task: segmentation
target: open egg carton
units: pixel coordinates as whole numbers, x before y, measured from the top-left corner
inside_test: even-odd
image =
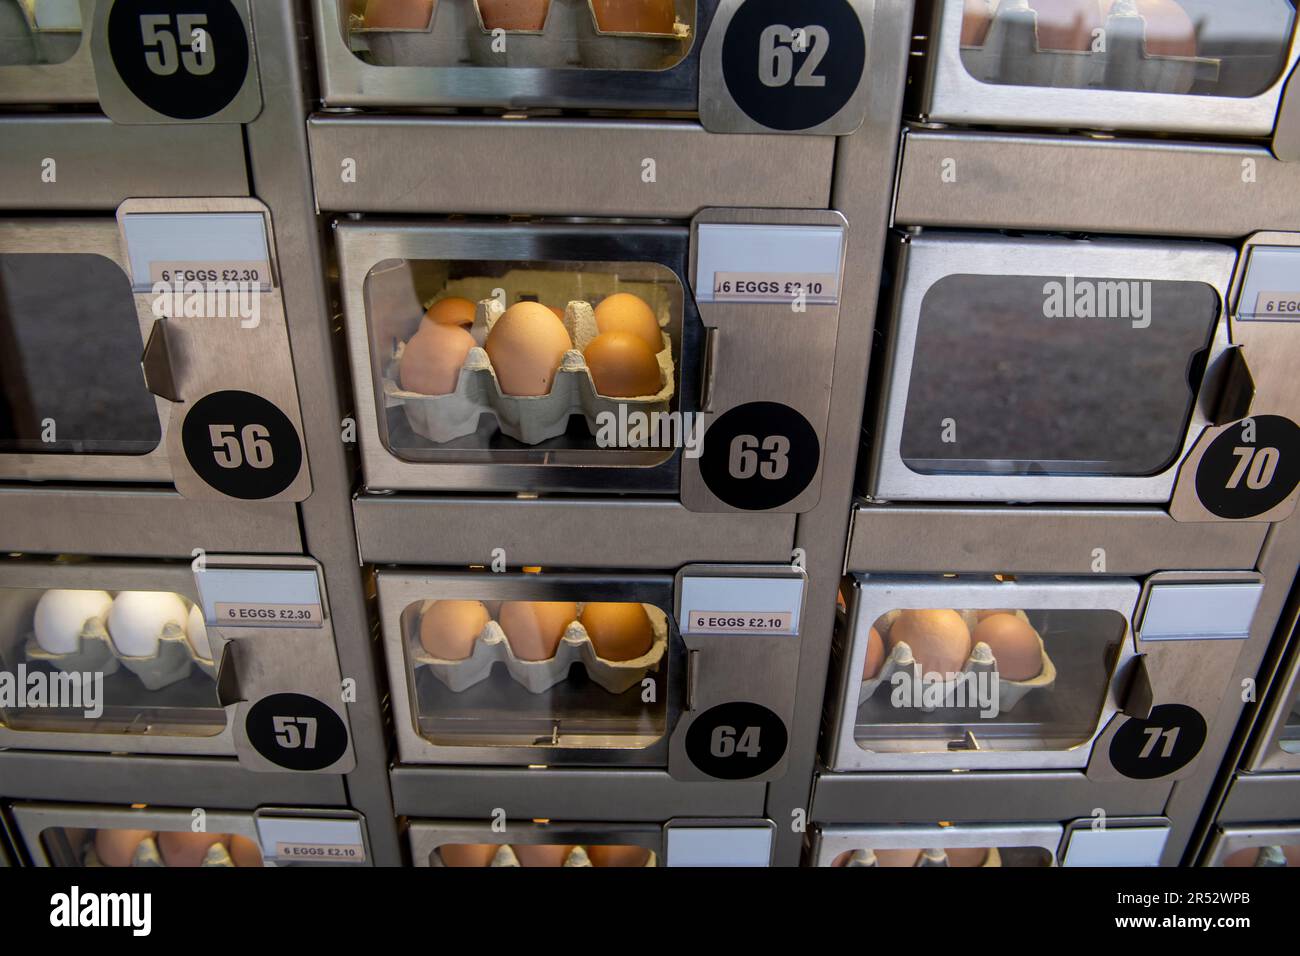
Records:
[[[133,673],[148,691],[156,691],[186,679],[195,667],[214,680],[217,674],[216,661],[198,656],[186,628],[201,628],[201,638],[196,635],[199,644],[207,644],[206,629],[200,614],[182,598],[189,611],[186,627],[168,621],[157,635],[157,648],[153,654],[141,656],[127,655],[118,649],[107,626],[107,617],[88,617],[77,636],[78,649],[64,654],[45,650],[34,632],[25,641],[24,654],[27,661],[44,663],[63,673],[79,676],[84,681],[90,681],[97,673],[107,677],[123,667]]]
[[[408,635],[408,654],[417,667],[427,668],[436,678],[456,694],[486,680],[495,662],[502,661],[513,679],[532,693],[539,694],[564,681],[575,661],[582,663],[590,679],[612,694],[621,694],[642,680],[649,671],[656,670],[666,651],[668,636],[667,616],[656,606],[643,604],[652,628],[653,640],[650,650],[640,657],[623,661],[608,661],[599,656],[585,627],[578,620],[568,623],[553,658],[541,661],[527,661],[516,657],[502,628],[495,620],[490,620],[475,640],[470,656],[461,660],[441,660],[430,655],[418,641],[419,621],[413,619],[405,630]],[[420,609],[420,615],[433,602],[425,602]],[[583,605],[578,604],[579,616]]]
[[[662,388],[654,395],[622,398],[600,396],[582,352],[598,333],[592,304],[567,298],[574,285],[573,274],[519,269],[500,278],[451,281],[439,297],[458,296],[477,302],[476,316],[470,332],[478,345],[470,350],[453,393],[433,396],[402,390],[397,372],[405,342],[399,342],[383,373],[383,393],[386,408],[401,407],[413,432],[434,443],[445,443],[475,433],[481,415],[494,415],[502,433],[529,446],[564,435],[571,415],[583,416],[593,436],[598,432],[598,416],[604,413],[618,417],[621,408],[651,414],[669,412],[675,388],[676,373],[671,338],[665,330],[671,319],[666,294],[653,282],[625,281],[611,275],[584,275],[585,294],[631,292],[649,303],[658,318],[664,345],[657,355]],[[549,394],[542,396],[516,396],[504,394],[483,344],[494,325],[507,309],[492,292],[502,289],[508,302],[525,301],[523,294],[543,302],[566,301],[563,323],[575,347],[565,353]],[[425,309],[414,296],[414,287],[395,279],[391,272],[371,276],[371,300],[408,339],[417,331]],[[398,316],[416,316],[414,322],[391,321]]]
[[[131,859],[129,866],[133,868],[167,867],[154,837],[145,837],[137,847]],[[227,846],[221,842],[215,842],[206,852],[199,866],[203,868],[236,868],[237,866]],[[96,851],[93,838],[88,837],[83,850],[82,866],[89,868],[106,868],[109,866],[101,861]]]
[[[366,52],[371,63],[383,66],[449,67],[454,66],[631,69],[651,70],[667,68],[684,57],[694,36],[695,0],[674,0],[675,18],[671,33],[606,32],[599,29],[592,0],[549,0],[541,29],[494,30],[485,24],[485,5],[476,0],[432,0],[432,19],[427,25],[401,29],[367,26],[364,16],[352,15],[349,19],[349,36],[354,52]],[[427,4],[409,0],[416,21]],[[527,19],[527,10],[519,3],[512,12]],[[487,20],[496,22],[489,10]]]
[[[877,677],[861,681],[859,706],[884,686],[888,689],[896,673],[907,673],[914,682],[933,676],[925,674],[907,643],[899,641],[883,661]],[[1053,687],[1057,677],[1055,666],[1043,645],[1041,635],[1033,629],[1041,650],[1042,668],[1037,677],[1022,681],[1014,681],[999,677],[997,698],[999,713],[1009,712],[1030,692]],[[997,663],[989,644],[975,641],[965,667],[959,674],[944,678],[943,705],[945,709],[957,706],[959,686],[967,674],[998,673]],[[890,630],[902,611],[890,611],[877,620],[873,625],[887,645]],[[957,611],[973,633],[978,620],[975,611]],[[1013,613],[1025,622],[1030,623],[1024,612],[1018,610]],[[930,714],[939,708],[926,705],[919,709]]]
[[[922,849],[914,867],[950,867],[946,851],[941,848]],[[858,849],[853,851],[847,860],[843,863],[843,867],[881,867],[872,849]],[[980,864],[980,868],[1002,867],[1002,860],[998,848],[989,847],[984,861]]]
[[[988,5],[992,17],[982,43],[962,46],[962,60],[969,73],[980,82],[1022,86],[1186,94],[1198,83],[1214,83],[1219,79],[1221,60],[1196,56],[1155,55],[1148,52],[1146,22],[1139,13],[1135,0],[1117,0],[1102,24],[1105,40],[1104,49],[1094,49],[1092,36],[1087,37],[1089,49],[1053,50],[1040,45],[1036,15],[1028,0],[999,0]]]
[[[498,849],[489,866],[493,868],[522,868],[523,866],[511,845],[503,844]],[[584,846],[574,846],[567,855],[562,865],[564,868],[577,867],[590,868],[594,867]],[[658,866],[657,857],[653,851],[649,851],[647,862],[642,866],[649,868]],[[433,853],[430,861],[434,867],[447,867],[438,853]]]

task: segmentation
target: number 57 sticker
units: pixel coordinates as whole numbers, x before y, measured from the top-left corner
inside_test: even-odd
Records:
[[[261,756],[276,765],[295,771],[319,771],[333,765],[346,753],[348,741],[347,727],[337,713],[320,701],[302,694],[280,693],[263,698],[250,708],[245,719],[245,730],[249,741]]]

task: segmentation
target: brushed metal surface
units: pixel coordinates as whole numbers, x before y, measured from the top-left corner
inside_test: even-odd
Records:
[[[936,825],[895,825],[864,827],[825,826],[816,828],[811,843],[811,856],[807,865],[827,868],[840,854],[858,849],[901,849],[1012,848],[1040,848],[1048,852],[1054,866],[1064,827],[1038,824],[998,824],[941,826]]]
[[[1120,129],[1213,134],[1244,137],[1262,137],[1272,133],[1284,82],[1300,54],[1300,33],[1292,37],[1286,66],[1273,84],[1259,96],[1249,98],[999,85],[978,81],[962,64],[960,46],[964,9],[960,0],[936,0],[932,22],[919,28],[930,32],[929,81],[922,93],[921,113],[928,121],[973,124],[1064,127],[1088,129]]]
[[[253,772],[239,766],[235,761],[218,757],[54,753],[0,750],[0,792],[12,799],[73,801],[84,803],[140,803],[192,808],[253,809],[261,805],[347,806],[343,776],[326,774]]]
[[[368,563],[393,563],[450,567],[491,564],[494,549],[504,549],[508,565],[613,569],[675,569],[690,562],[790,562],[796,516],[776,514],[696,514],[674,502],[649,500],[531,499],[466,497],[440,498],[408,495],[360,496],[355,500],[353,510],[362,560]]]
[[[79,0],[80,16],[82,27],[80,42],[75,53],[67,60],[57,64],[13,65],[0,66],[0,103],[49,105],[79,103],[92,104],[98,101],[97,86],[90,46],[90,28],[97,0]]]
[[[1289,658],[1274,676],[1268,689],[1263,712],[1257,714],[1251,742],[1242,762],[1243,769],[1252,772],[1293,772],[1300,776],[1300,753],[1284,751],[1280,746],[1281,738],[1292,718],[1293,713],[1300,705],[1300,650],[1300,630],[1297,626],[1297,618],[1300,608],[1293,605],[1284,614],[1279,631],[1279,639],[1287,640],[1290,649]]]
[[[1218,813],[1217,822],[1221,825],[1297,821],[1297,809],[1300,805],[1300,773],[1255,773],[1239,772],[1234,775],[1226,798]]]
[[[172,490],[159,488],[43,487],[28,485],[0,485],[0,512],[6,516],[2,547],[11,552],[91,554],[104,557],[166,557],[189,558],[194,547],[223,552],[297,553],[303,550],[297,512],[291,502],[254,502],[187,499]]]
[[[667,120],[496,119],[317,115],[307,123],[317,201],[322,211],[400,213],[481,213],[688,219],[706,207],[825,208],[829,201],[835,139],[828,136],[757,135],[736,137],[711,134],[695,122]],[[350,159],[356,162],[355,182],[345,181],[344,162]],[[642,179],[647,159],[655,160],[655,182]]]
[[[810,820],[830,824],[907,823],[985,823],[1012,821],[1029,823],[1056,822],[1091,817],[1095,808],[1104,807],[1109,816],[1161,814],[1172,785],[1167,782],[1125,781],[1098,783],[1077,772],[1010,772],[837,774],[825,772],[817,774]]]
[[[1236,239],[1261,230],[1300,230],[1300,163],[1282,163],[1264,148],[1180,142],[1150,142],[1007,133],[908,130],[904,136],[894,219],[898,225],[1037,230]],[[955,181],[944,182],[943,173],[947,162],[955,163]]]
[[[112,210],[131,197],[243,197],[249,194],[242,133],[238,125],[177,124],[162,126],[120,126],[99,115],[54,114],[50,115],[10,115],[0,119],[0,209],[48,212],[56,210]],[[55,160],[55,182],[42,181],[44,160]]]
[[[448,817],[466,820],[489,819],[498,807],[513,818],[603,822],[662,822],[679,816],[762,816],[766,789],[763,783],[676,781],[663,770],[606,768],[592,769],[540,768],[429,768],[398,765],[390,772],[396,813],[414,817]]]
[[[1300,847],[1300,826],[1220,826],[1214,832],[1201,865],[1211,867],[1222,866],[1226,858],[1241,850],[1271,846]],[[1221,819],[1220,824],[1227,822]]]
[[[889,506],[861,504],[855,506],[846,566],[849,572],[906,572],[925,573],[996,572],[1028,574],[1092,574],[1098,558],[1104,558],[1106,574],[1141,576],[1168,569],[1230,570],[1254,567],[1268,532],[1268,525],[1221,522],[1186,524],[1175,521],[1163,510],[1151,508],[1095,507],[994,507]]]

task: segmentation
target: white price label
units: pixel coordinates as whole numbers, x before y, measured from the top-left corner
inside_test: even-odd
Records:
[[[359,844],[344,845],[277,842],[275,846],[275,861],[280,862],[310,862],[333,863],[364,862],[366,857],[364,846]]]
[[[269,291],[272,287],[270,264],[265,261],[219,261],[207,262],[185,261],[155,261],[150,263],[150,277],[153,284],[162,283],[174,288],[183,289],[187,286],[198,286],[202,292],[209,288],[220,289],[232,283],[236,289],[253,287],[258,291]]]
[[[215,603],[217,626],[245,626],[299,628],[320,628],[324,622],[321,605],[247,604]]]
[[[713,300],[719,302],[794,303],[801,300],[810,304],[835,304],[838,299],[838,278],[835,274],[718,272],[714,275]]]
[[[1248,315],[1243,315],[1242,318],[1251,319],[1280,320],[1300,321],[1300,292],[1261,292],[1257,298],[1254,312]]]
[[[687,615],[690,634],[767,634],[790,635],[794,633],[794,620],[791,612],[779,611],[745,612],[724,611],[690,611]]]

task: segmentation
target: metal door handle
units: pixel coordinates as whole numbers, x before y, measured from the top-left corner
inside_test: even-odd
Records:
[[[141,366],[147,388],[152,394],[172,402],[181,402],[182,400],[176,381],[174,357],[166,318],[155,319],[141,358]]]
[[[226,707],[243,702],[247,699],[240,686],[237,663],[237,642],[229,639],[223,646],[217,669],[216,690],[219,706]]]
[[[1128,717],[1144,720],[1148,719],[1155,702],[1155,695],[1149,671],[1146,664],[1147,655],[1143,654],[1135,658],[1121,710]]]
[[[1223,426],[1249,417],[1257,389],[1255,381],[1246,358],[1244,347],[1235,346],[1225,354],[1224,359],[1228,364],[1223,376],[1223,385],[1214,411],[1212,425]]]

